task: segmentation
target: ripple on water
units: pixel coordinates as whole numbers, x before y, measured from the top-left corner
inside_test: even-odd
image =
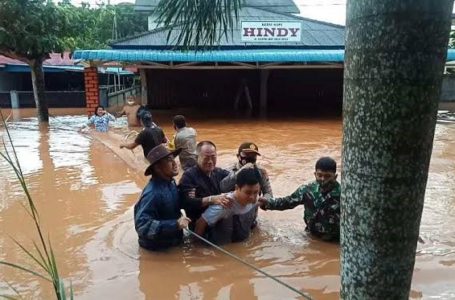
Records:
[[[26,178],[39,197],[42,210],[56,244],[65,277],[74,281],[78,299],[141,299],[297,299],[296,295],[269,279],[208,247],[186,243],[182,248],[173,249],[165,253],[152,253],[139,249],[132,219],[132,206],[146,181],[137,169],[129,169],[117,157],[136,165],[143,162],[140,151],[134,152],[131,160],[125,159],[126,154],[118,149],[118,140],[107,135],[105,144],[114,148],[115,156],[95,138],[78,134],[74,129],[87,120],[85,116],[66,116],[51,119],[50,128],[39,128],[35,118],[12,123],[11,129],[22,162],[26,163]],[[212,139],[219,148],[219,166],[226,166],[235,161],[236,146],[246,140],[252,140],[251,131],[262,155],[259,161],[269,172],[276,197],[287,195],[304,182],[313,179],[314,163],[319,156],[330,155],[340,162],[341,121],[282,120],[266,122],[261,121],[221,120],[215,121],[193,118],[190,124],[197,129],[201,139]],[[303,209],[298,208],[284,212],[260,212],[259,228],[247,242],[225,246],[228,250],[301,290],[310,292],[315,299],[337,299],[340,286],[339,267],[339,246],[313,239],[304,232]],[[439,124],[436,129],[434,148],[420,233],[425,243],[419,244],[411,295],[413,299],[449,299],[454,296],[455,234],[454,230],[455,218],[455,127]],[[22,208],[15,204],[21,196],[20,190],[11,178],[11,172],[0,162],[0,189],[8,192],[0,200],[0,232],[6,228],[12,234],[20,236],[22,231],[28,232],[17,220],[17,211]],[[123,137],[126,132],[123,120],[113,124],[114,132]],[[162,123],[167,134],[173,132],[166,115]],[[6,245],[6,255],[15,256],[16,250]],[[24,276],[13,277],[19,285]],[[5,240],[0,237],[0,246],[4,247]],[[31,286],[38,290],[37,284],[32,281]],[[38,291],[36,297],[42,296]]]

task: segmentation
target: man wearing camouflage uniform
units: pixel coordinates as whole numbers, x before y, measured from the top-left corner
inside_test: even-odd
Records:
[[[336,163],[331,157],[322,157],[316,162],[315,173],[316,181],[299,187],[295,192],[288,196],[280,198],[274,198],[266,197],[259,200],[261,204],[261,208],[265,210],[284,210],[291,209],[299,205],[303,204],[305,209],[303,218],[307,226],[306,230],[318,237],[327,241],[338,241],[340,234],[340,185],[337,181],[336,167]]]

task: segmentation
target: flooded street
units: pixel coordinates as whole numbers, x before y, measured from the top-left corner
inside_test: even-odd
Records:
[[[10,130],[32,197],[36,201],[45,232],[49,232],[63,279],[72,282],[77,299],[301,299],[293,292],[209,247],[186,243],[183,248],[176,248],[164,253],[150,253],[139,248],[132,218],[132,209],[147,181],[143,174],[145,166],[140,146],[133,151],[119,149],[118,145],[128,132],[124,117],[115,122],[113,130],[107,134],[84,135],[77,132],[77,127],[87,120],[82,111],[72,110],[56,110],[49,126],[40,128],[32,111],[23,111],[10,122]],[[236,160],[235,154],[239,144],[245,141],[255,141],[262,155],[258,161],[269,173],[274,195],[284,196],[292,192],[302,183],[313,180],[314,163],[321,156],[331,156],[341,163],[341,118],[274,118],[267,120],[245,120],[228,116],[209,119],[204,115],[185,114],[190,125],[198,131],[198,140],[212,140],[218,147],[218,167],[226,167]],[[340,286],[339,245],[314,240],[304,232],[303,206],[281,212],[260,211],[258,228],[247,242],[229,245],[225,248],[316,299],[338,299]],[[425,243],[419,243],[411,295],[412,299],[455,299],[455,123],[448,122],[437,125],[420,235]],[[32,239],[37,239],[31,219],[24,209],[25,197],[11,169],[4,161],[0,161],[0,259],[27,265],[33,264],[14,243],[12,237],[32,249]],[[9,285],[16,289],[27,299],[53,299],[51,285],[26,274],[0,266],[0,294],[15,295]],[[172,137],[171,113],[154,113],[155,121],[162,127],[168,137]],[[0,127],[0,135],[5,135],[4,128]]]

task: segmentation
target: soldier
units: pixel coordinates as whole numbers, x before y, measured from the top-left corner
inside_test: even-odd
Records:
[[[220,184],[222,192],[229,192],[235,190],[236,174],[242,169],[249,168],[253,168],[256,166],[257,156],[261,155],[258,151],[258,147],[255,143],[249,142],[245,142],[240,145],[238,150],[237,157],[238,161],[234,163],[232,167],[228,169],[230,171],[229,175],[222,180]],[[255,168],[259,171],[260,183],[262,196],[266,198],[272,198],[273,196],[272,189],[270,184],[268,175],[265,169],[261,167]]]
[[[259,201],[262,209],[267,210],[284,210],[291,209],[299,205],[303,204],[305,209],[303,218],[306,224],[306,230],[318,237],[327,241],[338,241],[340,234],[340,185],[337,180],[336,167],[336,163],[331,157],[322,157],[316,162],[315,171],[315,182],[300,186],[295,192],[288,196],[280,198],[260,198]]]

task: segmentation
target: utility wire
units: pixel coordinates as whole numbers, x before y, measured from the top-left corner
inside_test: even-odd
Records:
[[[311,296],[297,289],[282,281],[274,276],[269,274],[250,263],[235,255],[220,247],[201,236],[199,235],[187,228],[185,228],[185,231],[197,238],[199,239],[223,253],[243,264],[251,268],[269,278],[284,286],[308,300],[312,300]],[[186,217],[186,213],[185,215],[183,208],[182,211],[182,215]]]

